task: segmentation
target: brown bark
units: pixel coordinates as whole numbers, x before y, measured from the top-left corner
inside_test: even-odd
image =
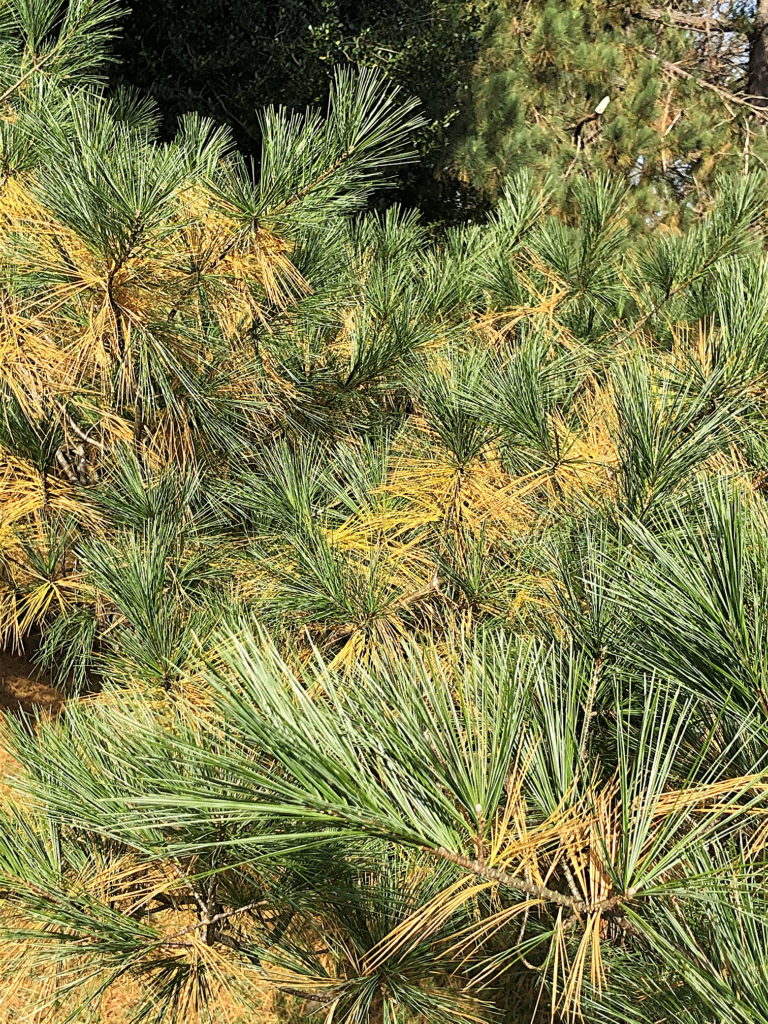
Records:
[[[750,47],[747,80],[747,93],[754,106],[768,107],[768,0],[757,0],[754,23],[749,38]]]

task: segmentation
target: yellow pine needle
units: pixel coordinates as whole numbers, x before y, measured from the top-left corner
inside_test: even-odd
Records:
[[[363,961],[363,974],[376,973],[387,963],[401,959],[441,928],[467,903],[494,886],[494,882],[479,882],[472,876],[463,876],[447,887],[397,925],[368,952]]]
[[[571,1020],[582,1020],[581,1005],[581,998],[584,987],[584,978],[588,962],[590,970],[590,979],[599,993],[604,986],[605,979],[600,948],[601,922],[601,913],[589,914],[584,923],[580,941],[572,960],[566,954],[564,940],[562,950],[558,958],[561,965],[561,975],[563,983],[562,993],[557,1001],[553,998],[553,1010]]]
[[[489,327],[502,335],[508,334],[524,320],[551,319],[566,294],[566,289],[562,286],[546,297],[540,296],[540,302],[488,313],[478,318],[473,325],[476,330],[482,331]],[[536,291],[531,286],[529,290]]]
[[[468,962],[478,950],[518,918],[543,906],[543,900],[532,898],[522,900],[493,913],[488,914],[481,919],[451,934],[449,940],[453,943],[440,952],[448,960],[459,958]],[[485,971],[482,975],[482,983],[487,984],[494,974]],[[479,984],[475,978],[474,985]]]

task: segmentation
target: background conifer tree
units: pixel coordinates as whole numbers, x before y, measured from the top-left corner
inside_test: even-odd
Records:
[[[503,0],[487,15],[481,52],[474,71],[470,102],[465,111],[454,150],[455,162],[467,178],[497,194],[509,172],[523,167],[552,176],[562,196],[575,176],[611,169],[632,184],[637,211],[647,216],[667,216],[682,209],[676,200],[695,198],[720,172],[743,172],[766,159],[765,118],[749,97],[750,38],[757,29],[755,19],[742,4],[664,4],[618,3],[613,0],[544,0],[538,3]],[[718,13],[709,22],[704,15],[715,7]]]

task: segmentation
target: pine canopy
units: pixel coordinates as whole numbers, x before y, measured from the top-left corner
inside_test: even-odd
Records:
[[[738,173],[766,165],[765,122],[743,98],[752,91],[744,73],[749,42],[758,32],[752,3],[730,0],[655,4],[609,0],[501,0],[484,18],[478,59],[471,75],[463,118],[456,123],[451,155],[459,172],[476,187],[498,194],[507,176],[522,168],[555,176],[561,197],[567,197],[571,182],[582,174],[610,171],[631,183],[635,216],[674,221],[687,216],[689,203],[695,203],[721,172]]]
[[[325,110],[264,110],[260,161],[246,162],[221,126],[189,114],[171,141],[158,141],[156,110],[135,94],[107,92],[101,77],[115,23],[111,0],[7,0],[0,25],[0,640],[5,651],[26,651],[68,697],[57,712],[5,716],[0,814],[0,1021],[83,1022],[322,1021],[326,1024],[768,1023],[768,911],[768,507],[766,503],[768,311],[765,174],[723,174],[674,230],[639,228],[632,182],[620,174],[575,172],[563,206],[560,182],[524,168],[506,177],[488,221],[435,232],[397,205],[373,214],[368,201],[412,155],[420,111],[373,69],[339,69]]]

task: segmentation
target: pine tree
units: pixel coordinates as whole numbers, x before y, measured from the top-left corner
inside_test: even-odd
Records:
[[[610,0],[531,3],[506,0],[489,15],[483,50],[476,68],[471,101],[454,151],[456,164],[467,178],[498,194],[506,175],[524,167],[552,176],[562,196],[576,176],[611,169],[632,184],[635,204],[639,215],[675,219],[706,192],[716,174],[748,170],[766,159],[765,120],[745,94],[748,53],[746,43],[755,27],[747,13],[734,3],[708,27],[702,6],[691,4],[691,13],[680,12],[679,5],[618,4]]]
[[[490,218],[434,236],[411,211],[369,212],[369,199],[412,154],[421,115],[374,70],[338,69],[325,111],[263,110],[259,166],[244,161],[226,131],[194,115],[162,142],[151,103],[105,92],[99,79],[113,21],[111,4],[15,0],[3,29],[5,86],[0,214],[0,642],[32,653],[69,698],[55,714],[3,719],[0,800],[0,1020],[115,1022],[157,1024],[320,1018],[328,1024],[650,1024],[765,1024],[768,854],[768,514],[766,510],[768,283],[765,174],[726,177],[680,232],[636,231],[626,175],[574,175],[567,207],[531,171],[510,176]]]

